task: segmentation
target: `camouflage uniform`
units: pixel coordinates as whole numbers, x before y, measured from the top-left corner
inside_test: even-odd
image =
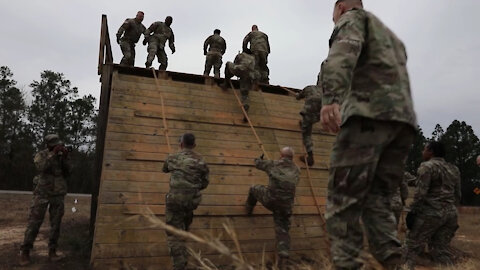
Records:
[[[311,136],[312,134],[312,128],[313,124],[320,121],[320,113],[322,102],[322,90],[317,86],[311,85],[306,87],[300,92],[296,95],[296,99],[299,100],[304,98],[305,102],[304,106],[300,114],[302,117],[301,123],[302,135],[303,143],[306,149],[307,153],[313,152],[313,144]]]
[[[200,191],[206,188],[209,182],[208,178],[209,170],[201,155],[192,150],[184,149],[174,154],[170,154],[165,161],[162,171],[166,173],[171,172],[169,193],[166,196],[166,208],[165,213],[166,219],[166,223],[177,228],[188,231],[193,218],[193,212],[198,206],[201,200],[201,195]],[[167,232],[167,238],[170,255],[173,261],[173,265],[175,270],[185,269],[188,258],[188,254],[186,249],[184,240],[172,234]]]
[[[145,31],[145,35],[148,41],[148,45],[147,49],[148,53],[147,60],[145,64],[147,68],[151,67],[153,61],[156,55],[160,64],[159,70],[166,70],[168,65],[168,58],[165,51],[165,44],[168,39],[169,43],[169,46],[173,54],[175,51],[174,38],[174,34],[171,28],[163,22],[157,21],[150,25],[150,27]]]
[[[255,58],[251,55],[244,52],[237,55],[233,63],[228,61],[225,67],[225,78],[229,79],[235,76],[239,77],[240,84],[241,100],[242,104],[247,112],[249,108],[249,92],[252,88],[253,84],[258,77],[258,73],[255,69]]]
[[[135,18],[126,19],[119,29],[116,35],[118,41],[120,41],[120,45],[123,55],[123,57],[120,63],[121,64],[130,66],[134,66],[135,58],[135,45],[139,40],[141,35],[145,32],[146,28],[141,22],[137,22]]]
[[[61,151],[56,154],[48,148],[37,153],[34,158],[34,163],[39,174],[33,179],[36,184],[33,194],[33,199],[31,205],[27,228],[25,232],[24,242],[21,247],[21,251],[28,251],[33,248],[33,244],[41,226],[48,207],[50,218],[50,224],[51,226],[48,245],[49,249],[56,249],[60,231],[61,221],[64,214],[64,198],[67,191],[67,184],[65,178],[71,173],[71,162],[66,153]]]
[[[296,185],[298,184],[300,171],[293,161],[287,158],[283,158],[277,161],[263,160],[258,158],[254,160],[256,168],[265,171],[269,176],[269,186],[255,185],[250,188],[246,205],[248,211],[251,212],[258,201],[266,208],[273,212],[277,245],[277,251],[280,257],[288,257],[288,253],[290,248],[290,237],[288,233],[290,226],[290,218],[292,214],[292,210],[294,201]]]
[[[405,204],[405,202],[408,197],[408,187],[407,183],[410,179],[410,174],[406,172],[405,171],[402,181],[400,182],[400,186],[396,189],[391,199],[391,209],[394,213],[396,222],[398,229],[398,225],[400,222],[401,215]]]
[[[205,40],[204,45],[204,53],[206,56],[204,75],[208,76],[213,65],[214,68],[214,78],[220,78],[220,70],[222,63],[222,57],[226,50],[226,43],[223,37],[222,38],[219,34],[215,34],[210,36]],[[208,52],[206,51],[208,47]]]
[[[243,52],[248,50],[247,46],[250,42],[250,50],[255,57],[255,65],[256,69],[260,74],[259,81],[263,83],[269,83],[269,69],[267,65],[268,63],[268,55],[270,52],[270,47],[267,35],[263,32],[256,30],[258,31],[252,31],[246,35],[243,41]]]
[[[461,195],[461,181],[459,169],[454,165],[447,162],[442,158],[435,157],[421,164],[418,170],[418,184],[414,198],[414,201],[410,207],[415,216],[414,222],[412,227],[408,234],[406,243],[408,248],[407,257],[410,267],[414,267],[416,257],[422,252],[426,242],[428,242],[433,258],[440,263],[445,264],[452,264],[453,254],[450,254],[448,246],[458,228],[457,219],[457,210],[455,205],[460,203]]]
[[[341,129],[332,150],[326,212],[327,228],[331,242],[332,258],[336,269],[358,269],[362,264],[358,257],[363,248],[363,231],[359,221],[362,219],[369,242],[369,247],[372,255],[387,268],[391,264],[397,264],[401,256],[400,243],[396,236],[395,219],[390,208],[390,201],[392,196],[402,179],[406,157],[414,137],[414,129],[417,125],[416,118],[413,107],[406,64],[406,53],[403,43],[374,15],[362,9],[352,9],[341,16],[337,22],[330,40],[330,50],[327,59],[323,62],[320,81],[323,91],[322,102],[324,106],[336,103],[341,105]]]

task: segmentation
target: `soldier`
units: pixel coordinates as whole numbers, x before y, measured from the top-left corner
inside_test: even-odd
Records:
[[[305,103],[303,108],[300,114],[303,117],[300,123],[302,131],[302,140],[308,155],[306,162],[304,156],[300,156],[300,160],[305,163],[308,163],[308,166],[312,166],[314,164],[312,135],[312,128],[313,124],[320,121],[320,113],[322,102],[322,92],[320,87],[316,85],[311,85],[306,87],[300,92],[296,94],[296,100],[305,99]]]
[[[288,258],[290,246],[290,238],[289,234],[290,220],[294,201],[296,186],[298,184],[300,171],[293,161],[294,152],[291,147],[285,147],[280,151],[281,157],[278,161],[263,160],[263,155],[259,158],[254,159],[256,168],[265,171],[269,176],[269,186],[255,185],[250,188],[246,204],[247,213],[251,215],[258,200],[266,208],[273,212],[273,216],[275,224],[276,242],[276,246],[279,257],[283,259]]]
[[[424,162],[420,166],[418,170],[418,184],[409,215],[412,219],[412,226],[407,236],[407,264],[410,269],[414,269],[417,256],[422,252],[425,245],[428,241],[432,257],[441,264],[453,264],[453,255],[449,251],[449,244],[458,228],[457,219],[457,212],[456,205],[460,204],[461,194],[461,181],[459,169],[454,165],[444,160],[445,152],[445,148],[442,143],[433,141],[426,144],[422,154]]]
[[[67,192],[67,184],[65,178],[69,176],[71,169],[70,160],[68,156],[69,151],[63,146],[63,143],[56,134],[50,134],[45,137],[46,149],[39,152],[34,156],[34,163],[38,173],[34,180],[36,184],[33,194],[33,198],[30,211],[27,228],[25,232],[24,242],[21,247],[20,265],[24,266],[31,263],[30,256],[30,251],[33,247],[34,242],[41,226],[48,207],[50,216],[50,226],[51,226],[48,245],[49,249],[49,259],[56,262],[62,258],[56,254],[57,244],[60,232],[61,221],[64,214],[64,198]]]
[[[165,51],[165,44],[168,39],[169,44],[172,54],[175,53],[174,34],[170,26],[174,20],[171,16],[167,16],[164,22],[158,21],[151,24],[149,28],[145,32],[145,38],[143,42],[144,45],[148,44],[147,50],[148,52],[147,60],[145,64],[147,68],[151,67],[151,66],[156,54],[160,65],[158,70],[166,70],[168,63],[168,58]]]
[[[260,73],[260,77],[259,81],[268,84],[269,82],[269,69],[267,65],[268,63],[268,55],[270,52],[270,47],[267,35],[263,32],[259,31],[257,25],[252,25],[252,31],[246,35],[243,41],[243,51],[247,51],[250,50],[255,57],[256,69]],[[250,43],[250,49],[248,49],[248,43]]]
[[[400,220],[403,209],[405,205],[405,203],[408,197],[408,187],[407,183],[413,179],[411,178],[416,179],[410,173],[406,172],[404,172],[404,176],[398,188],[396,188],[395,192],[392,197],[390,204],[391,204],[391,209],[393,212],[395,217],[397,228],[400,223]]]
[[[227,88],[231,78],[234,76],[239,76],[240,85],[241,101],[244,108],[248,113],[249,107],[249,92],[259,75],[255,68],[255,59],[247,50],[237,55],[233,63],[231,62],[227,62],[225,68],[225,80],[223,88]],[[246,117],[243,121],[247,122]]]
[[[119,29],[116,35],[118,45],[119,44],[123,54],[123,57],[120,64],[130,66],[134,66],[135,58],[135,45],[139,40],[142,33],[143,35],[146,29],[142,22],[144,18],[144,12],[138,10],[136,17],[132,19],[126,19]]]
[[[406,157],[414,138],[414,134],[417,124],[410,89],[406,63],[407,58],[404,45],[394,33],[370,12],[365,11],[361,0],[337,0],[334,6],[333,18],[335,25],[329,44],[330,48],[327,59],[322,64],[320,81],[323,89],[321,116],[321,123],[325,130],[338,134],[331,153],[326,215],[328,233],[331,240],[331,252],[335,269],[359,269],[363,263],[358,257],[363,248],[363,232],[360,219],[362,219],[372,255],[387,269],[396,267],[403,262],[401,246],[396,234],[395,223],[390,206],[391,197],[402,180]]]
[[[205,40],[203,49],[206,56],[204,76],[208,76],[213,65],[214,68],[214,78],[220,78],[220,70],[222,63],[222,57],[226,50],[226,43],[223,37],[220,36],[221,31],[219,29],[215,29],[214,34],[210,36]],[[208,52],[206,51],[208,47]]]
[[[171,173],[170,180],[170,189],[166,196],[166,210],[165,208],[166,223],[179,229],[188,231],[193,218],[193,212],[199,205],[202,196],[200,192],[208,186],[209,182],[208,178],[209,174],[209,170],[201,155],[194,151],[195,145],[195,136],[190,133],[184,133],[180,139],[180,151],[176,153],[168,155],[163,167],[163,172],[167,173]],[[173,261],[173,269],[178,270],[185,269],[187,264],[188,254],[186,249],[184,240],[168,232],[167,233],[167,238],[170,255]]]

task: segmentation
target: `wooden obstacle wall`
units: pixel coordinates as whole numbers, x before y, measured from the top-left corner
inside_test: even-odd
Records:
[[[231,89],[224,91],[215,83],[207,84],[192,75],[190,79],[177,80],[167,73],[159,79],[160,89],[156,86],[154,77],[147,76],[148,70],[143,69],[142,75],[124,73],[120,67],[113,66],[98,203],[92,252],[92,264],[95,269],[172,269],[167,247],[165,231],[153,226],[143,214],[153,213],[164,221],[165,195],[168,191],[169,175],[161,171],[168,149],[163,131],[160,91],[163,95],[170,141],[173,150],[177,150],[179,136],[186,132],[193,132],[197,138],[197,151],[205,157],[210,169],[210,185],[204,190],[201,204],[195,212],[195,216],[190,232],[197,234],[222,235],[222,224],[229,219],[235,228],[245,257],[255,263],[260,263],[264,248],[267,259],[271,260],[275,250],[274,221],[269,211],[257,205],[251,217],[245,215],[244,205],[249,187],[254,184],[268,184],[268,178],[265,173],[254,168],[253,160],[262,153],[250,127],[242,121],[243,115]],[[279,149],[284,146],[293,146],[297,153],[295,161],[301,168],[301,178],[297,190],[290,234],[292,238],[292,256],[318,258],[320,252],[325,254],[325,237],[322,227],[323,223],[316,207],[304,165],[297,158],[304,153],[299,125],[300,114],[303,102],[278,91],[274,93],[250,91],[251,104],[249,116],[270,158],[279,159]],[[314,193],[324,209],[327,182],[327,167],[330,150],[334,137],[319,132],[318,127],[314,131],[315,154],[316,164],[310,170]],[[215,252],[199,244],[189,242],[188,246],[198,251],[218,265],[229,264],[228,258],[221,257]],[[222,240],[234,249],[234,242],[223,233]],[[188,73],[182,76],[188,78]]]

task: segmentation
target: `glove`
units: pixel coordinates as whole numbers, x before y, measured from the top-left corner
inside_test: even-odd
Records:
[[[120,44],[120,37],[118,35],[116,40],[117,42],[117,44]]]
[[[204,55],[207,55],[207,51],[204,50]]]
[[[176,50],[174,49],[176,48],[172,48],[171,50],[173,55],[174,54]]]
[[[264,158],[264,154],[263,154],[259,157],[262,161]]]
[[[148,42],[149,41],[145,38],[142,43],[143,45],[147,45]]]

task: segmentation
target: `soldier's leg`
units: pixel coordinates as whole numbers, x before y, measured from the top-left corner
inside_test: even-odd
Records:
[[[62,218],[64,214],[64,196],[56,196],[49,199],[50,204],[49,205],[50,226],[51,226],[50,230],[49,241],[49,249],[56,249],[60,233],[61,223]]]
[[[146,63],[145,62],[146,68],[150,68],[157,53],[158,47],[158,43],[154,41],[150,41],[148,44],[147,51],[148,53]]]
[[[136,54],[135,49],[135,45],[136,44],[132,43],[129,45],[131,46],[130,51],[131,49],[131,56],[129,64],[130,66],[134,66],[135,62],[135,58]]]
[[[268,53],[264,52],[261,52],[259,56],[260,59],[259,66],[261,77],[260,81],[263,83],[269,83],[269,69],[267,65],[268,63]]]
[[[123,58],[121,60],[120,64],[130,66],[132,61],[131,62],[132,55],[132,51],[130,42],[122,40],[121,42],[120,40],[120,47],[123,54]]]
[[[36,238],[43,221],[48,205],[48,199],[44,198],[40,196],[34,195],[31,205],[27,228],[24,237],[24,241],[21,247],[21,250],[28,251],[33,248],[33,244]]]
[[[289,214],[285,209],[281,209],[281,211],[273,211],[273,215],[275,227],[276,241],[276,247],[279,257],[285,258],[289,258],[290,242],[290,238],[289,233],[290,225],[291,209]]]
[[[455,262],[455,255],[451,253],[450,248],[450,243],[454,236],[459,226],[458,225],[457,215],[456,212],[445,214],[446,218],[445,223],[438,229],[432,237],[429,244],[431,249],[431,253],[432,257],[436,263],[443,265],[453,265]]]
[[[240,88],[241,98],[241,102],[246,112],[248,112],[250,106],[249,103],[249,91],[251,90],[252,86],[252,80],[249,78],[240,78]]]
[[[441,217],[437,217],[422,215],[417,215],[412,227],[409,231],[406,238],[407,253],[406,254],[407,264],[410,269],[414,269],[416,264],[417,257],[424,251],[425,246],[436,232],[442,224]]]
[[[222,57],[221,55],[217,55],[214,62],[214,77],[216,78],[220,78],[220,71],[222,63]]]
[[[159,47],[161,48],[157,51],[157,55],[159,63],[160,63],[159,70],[166,70],[168,66],[168,59],[167,55],[165,51],[165,48]]]
[[[252,213],[253,209],[258,201],[263,205],[267,207],[268,208],[269,206],[270,198],[268,190],[266,186],[260,185],[254,185],[249,189],[249,193],[247,198],[246,205],[247,213],[250,214]]]
[[[166,196],[166,208],[165,210],[166,224],[170,225],[182,230],[186,230],[185,223],[185,217],[187,213],[183,207],[183,203],[175,201],[175,194],[168,193]],[[188,254],[185,245],[185,240],[171,233],[166,232],[167,236],[167,242],[169,250],[170,256],[172,257],[173,265],[173,270],[183,270],[187,263],[188,258]]]
[[[211,55],[209,55],[207,54],[205,62],[205,67],[203,75],[205,76],[209,76],[210,72],[211,69],[213,65],[211,59]]]
[[[397,237],[397,222],[391,208],[391,200],[399,185],[403,178],[405,163],[410,147],[413,142],[414,136],[413,128],[406,125],[392,122],[388,124],[380,122],[371,126],[378,131],[378,136],[372,136],[376,139],[379,137],[384,139],[381,146],[383,148],[377,164],[371,189],[366,199],[362,219],[365,225],[369,243],[369,248],[373,256],[385,267],[391,267],[402,263],[402,253],[401,244]]]

